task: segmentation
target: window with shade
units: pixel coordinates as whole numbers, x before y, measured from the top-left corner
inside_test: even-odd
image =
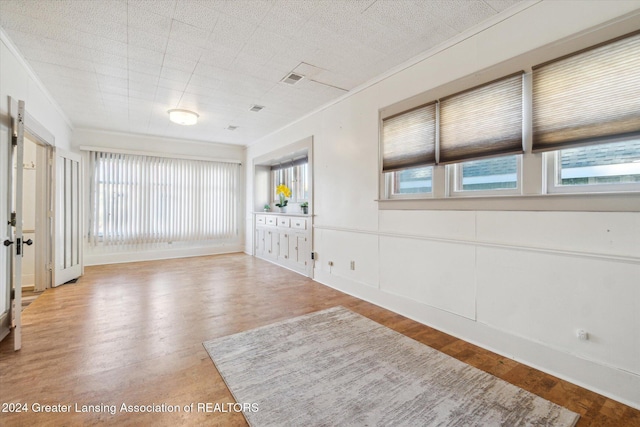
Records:
[[[381,199],[408,199],[435,194],[436,200],[460,196],[537,195],[552,193],[602,193],[633,192],[640,196],[640,30],[581,50],[566,48],[563,56],[553,59],[551,52],[557,52],[558,47],[542,47],[529,55],[525,55],[433,90],[435,100],[398,113],[399,105],[389,106],[390,116],[381,111],[380,143],[381,163]],[[448,87],[463,88],[484,75],[489,82],[444,96]],[[415,104],[429,99],[429,92],[416,97]],[[554,207],[551,201],[564,199],[548,198],[545,206]],[[501,73],[497,69],[505,71],[506,76],[491,81]],[[621,201],[617,206],[626,210],[627,202]],[[530,70],[508,74],[513,69]],[[549,59],[537,65],[534,61],[539,62],[541,57]],[[568,44],[586,46],[573,40]],[[600,209],[597,203],[589,208]]]
[[[401,113],[383,118],[381,135],[382,145],[382,171],[385,176],[386,198],[408,198],[416,194],[431,195],[433,190],[433,166],[438,165],[448,165],[450,176],[449,196],[467,192],[488,194],[495,191],[518,192],[520,187],[520,155],[523,151],[522,129],[523,111],[523,72],[519,72],[463,91]]]
[[[549,192],[635,191],[640,189],[640,32],[636,32],[533,67],[533,152],[546,152]]]
[[[238,236],[238,216],[240,164],[168,158],[91,151],[89,155],[91,176],[89,209],[90,214],[89,240],[91,245],[113,245],[117,246],[188,241],[228,239]]]
[[[479,194],[518,194],[520,190],[520,158],[523,151],[523,72],[519,72],[491,82],[451,95],[440,100],[439,145],[439,163],[448,165],[450,195]]]
[[[432,191],[432,167],[436,162],[436,117],[437,103],[433,102],[383,119],[382,124],[383,157],[382,170],[385,175],[386,192],[388,197],[399,197],[418,194],[429,195]]]

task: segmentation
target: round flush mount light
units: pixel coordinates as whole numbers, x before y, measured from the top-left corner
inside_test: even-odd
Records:
[[[182,125],[192,125],[196,124],[199,116],[197,113],[188,110],[178,109],[173,109],[168,111],[170,121]]]

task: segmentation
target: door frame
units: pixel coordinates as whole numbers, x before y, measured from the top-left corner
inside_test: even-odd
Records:
[[[55,137],[38,121],[28,113],[28,105],[25,109],[24,132],[24,137],[38,146],[37,161],[37,171],[38,177],[36,185],[36,223],[41,227],[36,227],[35,278],[35,291],[41,291],[53,287],[54,249],[55,238],[54,219],[55,215],[54,206],[55,201],[53,164],[55,141]],[[12,119],[17,119],[18,101],[10,96],[10,114]]]

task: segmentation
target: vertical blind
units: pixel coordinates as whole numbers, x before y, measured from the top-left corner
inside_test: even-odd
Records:
[[[232,238],[237,235],[237,223],[239,195],[239,178],[240,164],[165,158],[91,151],[90,156],[91,179],[90,198],[91,219],[89,238],[93,247],[100,242],[104,245],[123,245]]]
[[[415,167],[435,164],[436,118],[436,104],[435,102],[383,119],[382,124],[383,172],[387,172]]]
[[[640,32],[636,32],[624,37],[533,67],[533,151],[553,150],[570,146],[584,145],[594,142],[605,142],[640,135]]]
[[[522,134],[523,100],[523,72],[519,72],[501,79],[440,99],[440,144],[439,163],[448,163],[499,155],[523,153]]]
[[[308,158],[285,162],[271,167],[272,179],[272,200],[276,201],[280,198],[276,192],[277,185],[283,184],[288,187],[291,191],[290,201],[295,202],[300,202],[307,201],[308,197]]]

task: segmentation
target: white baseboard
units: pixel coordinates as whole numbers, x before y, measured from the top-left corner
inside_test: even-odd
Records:
[[[117,252],[103,253],[84,253],[84,266],[125,263],[134,262],[181,258],[241,252],[244,252],[244,245],[236,244],[238,245],[227,245],[200,247],[138,251]]]
[[[478,346],[603,395],[640,410],[640,376],[627,371],[576,356],[528,339],[501,331],[484,324],[405,298],[384,292],[379,289],[330,274],[319,269],[315,269],[314,280],[325,285],[392,311]]]

